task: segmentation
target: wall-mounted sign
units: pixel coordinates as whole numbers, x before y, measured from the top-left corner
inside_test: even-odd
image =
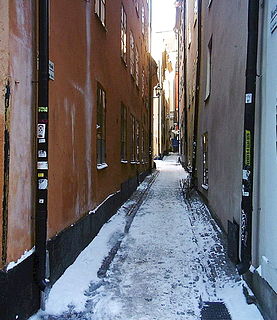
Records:
[[[38,179],[38,189],[41,190],[46,190],[48,186],[48,180],[46,179]]]
[[[245,103],[248,104],[252,103],[252,94],[251,93],[247,93],[246,96]]]
[[[54,64],[53,62],[49,60],[49,78],[50,80],[54,80],[55,78],[55,69]]]
[[[37,138],[43,138],[41,139],[45,138],[45,134],[46,124],[38,124],[37,131]]]
[[[48,162],[46,161],[39,161],[37,164],[37,169],[42,170],[48,170]]]
[[[38,150],[38,157],[41,158],[46,158],[47,156],[47,152],[44,150]]]
[[[277,27],[277,2],[274,7],[271,11],[270,18],[270,30],[272,34],[276,29]]]

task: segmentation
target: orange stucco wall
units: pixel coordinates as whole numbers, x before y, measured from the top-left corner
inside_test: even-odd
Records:
[[[0,199],[4,198],[3,197],[3,190],[4,156],[4,141],[5,103],[5,87],[7,83],[8,77],[9,56],[8,51],[8,38],[9,30],[8,26],[9,22],[8,7],[9,9],[8,2],[1,0],[0,3],[0,36],[1,40],[0,51],[0,86],[1,90],[0,111]],[[1,224],[0,233],[0,268],[2,265],[2,237],[3,227],[2,229],[3,221],[3,214],[2,201],[0,201],[0,226]]]
[[[121,1],[107,1],[106,14],[106,28],[104,28],[94,11],[94,1],[81,2],[61,0],[51,3],[50,20],[50,59],[55,65],[55,81],[50,81],[49,160],[49,227],[48,234],[50,238],[94,208],[110,194],[119,190],[122,182],[136,175],[137,171],[143,171],[147,169],[147,165],[120,164],[120,113],[121,101],[127,106],[128,112],[133,114],[143,124],[148,131],[148,114],[146,123],[142,122],[143,117],[148,111],[142,99],[141,90],[136,85],[130,74],[129,63],[125,66],[120,57],[120,13]],[[106,160],[108,167],[102,170],[97,170],[96,161],[96,99],[97,81],[101,84],[106,92],[107,103],[106,126]],[[132,29],[140,58],[140,81],[142,64],[144,64],[146,79],[148,74],[148,62],[145,45],[141,31],[141,14],[137,15],[133,3],[129,1],[123,1],[127,17],[128,34],[127,43],[129,48],[129,31]],[[127,62],[129,62],[129,49],[127,49]]]
[[[34,101],[35,85],[33,82],[35,79],[35,65],[36,59],[34,54],[35,34],[35,10],[33,2],[21,2],[12,0],[9,1],[8,16],[9,21],[5,26],[8,30],[9,35],[7,48],[9,59],[7,60],[9,67],[7,76],[10,81],[11,94],[7,121],[6,125],[9,131],[10,155],[8,187],[8,219],[7,242],[7,263],[11,261],[16,260],[23,254],[25,250],[29,250],[32,246],[33,187],[34,159],[34,139],[33,135],[34,117]],[[0,189],[2,193],[3,188],[2,183],[0,183]],[[3,148],[3,143],[1,140],[1,151]],[[1,167],[1,174],[5,171]],[[1,162],[4,156],[1,154]]]
[[[148,10],[146,1],[141,0],[138,15],[132,1],[107,1],[105,29],[94,11],[94,1],[76,1],[60,0],[50,2],[50,50],[49,57],[55,66],[55,79],[49,81],[49,145],[48,238],[52,237],[99,205],[107,196],[119,190],[121,183],[148,169],[149,164],[130,164],[131,152],[131,135],[130,114],[134,115],[146,132],[145,141],[145,148],[148,152],[149,111],[146,104],[147,100],[142,98],[141,82],[142,66],[145,72],[145,99],[148,94],[148,57],[146,41],[141,31],[141,3],[145,8],[146,26],[148,22]],[[7,263],[18,260],[25,251],[33,248],[35,198],[36,128],[37,58],[37,13],[36,2],[32,1],[0,0],[0,31],[1,39],[0,84],[3,93],[8,78],[11,86],[8,125],[10,136],[10,155],[8,189]],[[96,94],[97,82],[101,83],[106,92],[107,99],[106,130],[106,160],[108,167],[102,170],[97,170],[96,159]],[[0,251],[2,248],[2,209],[4,171],[3,160],[5,117],[4,93],[2,94],[0,109]],[[121,102],[125,104],[128,110],[128,164],[121,164],[120,154]],[[137,87],[130,73],[129,61],[130,57],[129,42],[130,29],[132,30],[139,53],[139,84]],[[120,15],[121,3],[123,3],[127,16],[127,67],[122,61],[120,54]]]

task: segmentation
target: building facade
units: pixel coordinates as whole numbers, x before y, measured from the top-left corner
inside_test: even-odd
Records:
[[[1,161],[0,190],[2,199],[1,206],[1,229],[0,313],[3,320],[15,318],[24,319],[39,308],[40,297],[47,289],[46,282],[53,284],[97,233],[102,226],[143,179],[151,168],[149,153],[151,137],[151,94],[152,61],[149,53],[150,21],[150,1],[109,1],[101,0],[79,1],[47,1],[29,2],[0,0],[1,67],[0,80],[3,93],[1,100]],[[15,297],[18,302],[14,305]]]
[[[244,275],[256,295],[266,319],[274,319],[277,313],[276,298],[276,261],[275,238],[276,220],[273,216],[276,208],[276,202],[274,197],[276,148],[276,85],[275,81],[276,67],[274,60],[276,53],[276,1],[232,1],[232,5],[227,1],[198,0],[194,1],[179,1],[177,10],[179,42],[179,71],[180,87],[184,82],[184,93],[179,89],[181,139],[182,143],[182,160],[185,167],[192,172],[193,184],[206,200],[213,214],[228,236],[228,254],[237,266],[240,273]],[[182,22],[185,26],[183,36]]]
[[[154,88],[153,99],[153,154],[154,158],[163,156],[173,151],[173,144],[176,139],[175,149],[178,149],[177,133],[178,128],[176,106],[177,108],[176,99],[176,74],[175,70],[176,66],[177,50],[177,43],[175,34],[173,30],[168,30],[164,31],[159,31],[155,33],[155,47],[158,50],[152,51],[158,67],[158,85]]]

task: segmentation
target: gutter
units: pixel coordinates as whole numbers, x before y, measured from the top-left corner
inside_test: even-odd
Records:
[[[38,8],[39,42],[39,59],[38,82],[38,109],[36,113],[37,115],[37,164],[36,177],[37,185],[36,189],[35,242],[35,279],[41,293],[41,298],[43,297],[48,284],[47,273],[47,227],[47,222],[48,208],[47,204],[48,192],[48,125],[49,86],[48,84],[49,78],[48,72],[49,58],[49,13],[48,0],[39,0]]]
[[[198,125],[199,103],[200,98],[199,100],[200,93],[199,95],[200,87],[200,71],[201,47],[202,39],[201,35],[202,29],[201,31],[202,18],[201,14],[202,10],[202,0],[198,0],[198,22],[197,20],[198,26],[198,44],[197,51],[198,49],[197,58],[197,65],[195,89],[196,89],[194,119],[193,143],[192,168],[192,185],[197,188],[197,170],[196,165],[197,149],[198,129]]]
[[[148,57],[149,69],[149,75],[148,73],[149,79],[148,95],[149,97],[149,117],[148,121],[149,121],[148,127],[149,125],[148,141],[149,147],[148,145],[149,152],[148,157],[149,155],[149,173],[152,173],[153,163],[153,158],[152,160],[153,155],[153,151],[152,142],[153,139],[152,134],[152,124],[153,118],[152,116],[153,106],[152,91],[153,93],[152,84],[152,34],[152,0],[150,0],[149,3],[149,53]]]
[[[249,0],[248,11],[248,36],[247,51],[246,74],[245,101],[244,126],[243,155],[243,166],[241,211],[240,234],[240,262],[237,266],[238,271],[241,275],[248,271],[251,264],[252,254],[252,225],[253,203],[253,190],[254,156],[254,140],[255,118],[256,94],[257,61],[258,39],[259,11],[259,0]]]

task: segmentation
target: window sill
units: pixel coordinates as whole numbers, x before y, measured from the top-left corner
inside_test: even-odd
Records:
[[[97,170],[102,170],[108,167],[108,164],[104,163],[100,164],[97,164]]]
[[[128,164],[128,161],[126,160],[121,160],[121,163],[124,164]]]
[[[121,54],[121,61],[125,68],[127,68],[127,63],[122,56]]]
[[[208,190],[209,186],[204,184],[202,184],[201,187],[206,190]]]
[[[98,21],[104,30],[106,33],[107,31],[107,29],[105,24],[103,24],[103,23],[99,16],[96,12],[94,12],[95,16],[96,16]]]
[[[207,94],[206,95],[206,96],[204,100],[205,103],[207,103],[209,99],[210,95],[210,93],[209,93]]]

